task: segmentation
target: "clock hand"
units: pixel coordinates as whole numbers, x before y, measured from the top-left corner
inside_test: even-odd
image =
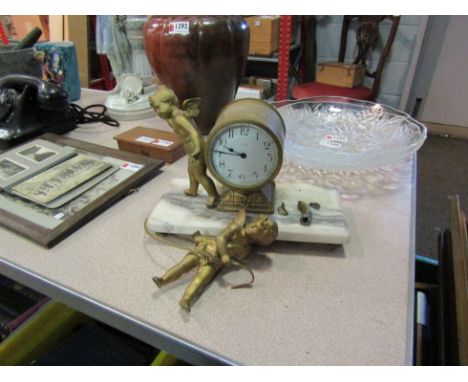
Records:
[[[236,156],[240,156],[242,158],[246,158],[246,154],[245,153],[229,152],[221,151],[217,150],[213,150],[217,153],[223,154]]]
[[[242,158],[245,158],[246,154],[245,156],[245,153],[240,153],[238,152],[232,148],[231,147],[223,146],[224,148],[228,149],[231,153],[235,153],[242,156]]]

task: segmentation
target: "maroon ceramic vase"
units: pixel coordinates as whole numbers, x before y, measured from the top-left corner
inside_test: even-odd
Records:
[[[249,30],[247,22],[240,16],[153,16],[148,19],[144,29],[144,35],[145,47],[149,62],[155,74],[161,83],[174,90],[181,103],[186,99],[196,97],[201,97],[200,114],[195,120],[202,133],[207,134],[214,125],[217,115],[223,107],[233,100],[245,69],[247,59],[249,43]]]

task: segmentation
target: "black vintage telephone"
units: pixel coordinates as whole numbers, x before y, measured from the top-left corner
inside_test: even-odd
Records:
[[[37,78],[25,75],[8,75],[0,78],[0,148],[10,147],[42,133],[47,132],[62,134],[75,128],[77,123],[69,115],[69,106],[66,92],[55,84],[43,81]]]

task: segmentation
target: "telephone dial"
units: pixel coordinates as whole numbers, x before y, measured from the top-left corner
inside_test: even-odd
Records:
[[[62,134],[75,128],[77,123],[69,115],[69,106],[67,93],[56,84],[43,81],[37,78],[25,75],[8,75],[0,78],[0,148],[8,148],[42,133],[47,132]]]

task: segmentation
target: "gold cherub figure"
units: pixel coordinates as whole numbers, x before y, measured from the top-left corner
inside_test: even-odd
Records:
[[[219,196],[214,183],[212,179],[207,176],[206,171],[206,166],[204,158],[205,142],[202,135],[192,119],[199,114],[199,105],[200,99],[196,98],[189,99],[184,101],[182,106],[182,110],[178,108],[179,102],[177,97],[173,91],[165,86],[160,86],[158,90],[149,97],[149,102],[158,115],[167,121],[170,126],[183,142],[185,150],[188,156],[188,171],[190,184],[189,189],[185,190],[186,196],[197,196],[199,184],[201,184],[208,194],[207,207],[211,208],[215,207]]]
[[[166,284],[176,280],[182,275],[198,265],[198,269],[196,275],[187,287],[178,305],[189,312],[194,298],[201,293],[204,289],[224,266],[245,258],[250,254],[251,244],[262,245],[269,245],[276,239],[278,232],[278,227],[275,221],[271,219],[266,215],[258,215],[254,221],[246,224],[246,209],[241,209],[235,217],[221,233],[215,236],[194,235],[195,248],[189,251],[181,261],[170,269],[161,277],[153,277],[153,281],[159,288]]]

